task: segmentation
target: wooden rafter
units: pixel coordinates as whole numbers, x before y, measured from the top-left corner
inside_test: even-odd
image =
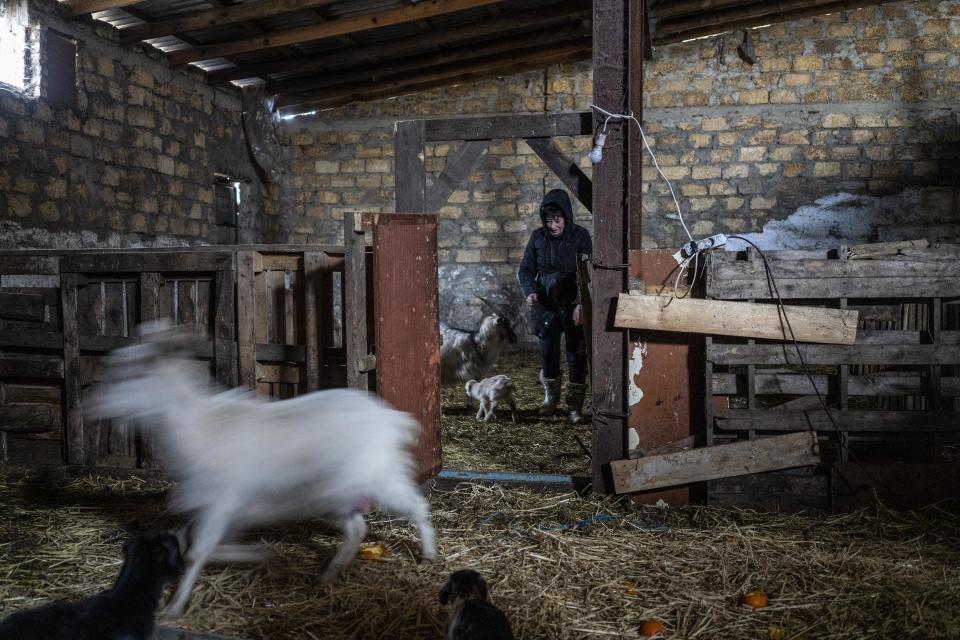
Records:
[[[576,0],[542,10],[522,12],[474,24],[448,29],[417,37],[413,42],[406,38],[400,38],[373,45],[339,50],[328,53],[243,66],[210,72],[207,80],[214,84],[240,79],[294,71],[320,71],[332,64],[340,65],[366,61],[372,58],[387,58],[475,41],[496,36],[505,37],[535,26],[557,26],[557,22],[565,18],[570,21],[589,21],[590,13],[581,0]]]
[[[77,16],[89,14],[114,8],[120,8],[135,4],[143,0],[69,0],[62,3],[73,15]]]
[[[161,37],[196,30],[227,25],[252,20],[261,19],[290,12],[299,11],[331,4],[338,0],[262,0],[258,2],[245,3],[187,15],[181,17],[134,26],[124,29],[120,33],[121,42],[127,43]]]
[[[298,95],[280,96],[277,105],[281,108],[304,105],[319,109],[334,108],[354,101],[380,99],[424,91],[457,83],[468,83],[503,75],[522,73],[554,64],[559,64],[588,59],[590,54],[590,45],[575,47],[566,47],[527,58],[508,57],[498,64],[486,63],[479,65],[456,65],[452,68],[424,73],[405,78],[386,80],[373,87],[367,82],[351,87],[337,87],[335,91],[321,91]]]
[[[343,35],[460,11],[495,3],[503,0],[428,0],[419,4],[334,20],[325,23],[276,32],[264,37],[247,38],[231,42],[220,43],[198,48],[174,52],[168,55],[172,64],[182,64],[252,51],[256,51]]]
[[[323,88],[362,82],[376,82],[397,74],[429,69],[458,62],[467,62],[513,52],[528,51],[541,47],[560,45],[590,37],[590,33],[577,26],[560,29],[549,29],[533,33],[525,33],[520,36],[444,50],[428,55],[407,56],[398,62],[374,64],[337,73],[323,73],[311,78],[298,77],[268,86],[268,92],[279,94],[309,91]]]

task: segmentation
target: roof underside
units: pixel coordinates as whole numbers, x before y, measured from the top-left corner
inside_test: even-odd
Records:
[[[358,100],[370,100],[531,70],[554,64],[590,59],[592,48],[591,0],[144,0],[61,0],[61,4],[78,18],[91,15],[118,28],[122,43],[146,42],[166,53],[173,65],[193,64],[205,71],[210,84],[263,81],[281,109],[296,111],[334,107]],[[647,57],[655,47],[709,35],[881,3],[885,0],[648,0]]]

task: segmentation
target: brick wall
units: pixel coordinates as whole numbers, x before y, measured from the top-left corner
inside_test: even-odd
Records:
[[[205,84],[196,70],[172,71],[156,52],[117,46],[115,29],[102,24],[68,20],[48,2],[38,2],[29,8],[35,37],[32,61],[38,54],[44,81],[33,78],[32,89],[39,98],[0,89],[0,246],[7,248],[160,245],[217,242],[213,226],[213,173],[217,171],[256,178],[246,158],[236,92],[215,90]],[[58,68],[47,68],[51,29],[77,40],[76,94],[50,84],[63,81]],[[256,179],[243,187],[245,203],[242,213],[262,212],[265,208]],[[248,240],[260,238],[262,221],[251,215],[243,217]],[[48,99],[57,87],[76,101],[72,106]]]
[[[645,70],[645,129],[665,175],[672,181],[686,221],[695,237],[719,232],[756,233],[771,246],[835,246],[841,242],[927,237],[933,240],[960,240],[960,5],[952,1],[896,2],[753,31],[757,63],[751,66],[736,56],[739,34],[658,48]],[[289,239],[339,241],[341,215],[348,210],[391,211],[393,206],[393,121],[410,118],[586,110],[592,91],[589,63],[552,67],[540,72],[327,111],[287,122],[291,177],[285,195]],[[519,303],[513,274],[536,215],[536,204],[546,190],[561,185],[524,143],[493,143],[486,157],[440,211],[441,315],[460,325],[472,325],[482,312],[461,294],[467,289]],[[645,154],[643,248],[677,246],[685,237],[668,190]],[[427,148],[428,180],[436,176],[454,145],[442,144]],[[589,171],[589,139],[560,139],[559,143]],[[590,228],[590,215],[578,206],[577,221]]]

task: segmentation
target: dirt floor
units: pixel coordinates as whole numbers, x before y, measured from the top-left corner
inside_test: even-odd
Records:
[[[638,638],[642,622],[655,617],[664,620],[670,638],[734,639],[960,639],[960,517],[944,505],[917,513],[866,511],[834,516],[789,516],[703,507],[634,509],[612,500],[465,484],[450,492],[430,495],[441,559],[426,565],[417,564],[418,545],[411,526],[372,515],[368,542],[382,544],[389,554],[380,560],[357,559],[334,584],[322,585],[316,580],[340,539],[316,523],[259,530],[250,537],[271,549],[275,558],[259,566],[212,566],[203,571],[186,617],[162,623],[260,640],[327,639],[440,639],[445,612],[437,600],[438,590],[451,571],[469,566],[488,578],[493,601],[505,611],[519,639]],[[110,586],[119,571],[122,542],[134,531],[178,524],[165,510],[169,484],[87,477],[73,480],[0,480],[0,615],[60,598],[79,598]],[[767,592],[770,606],[755,610],[739,603],[743,593],[758,589]]]
[[[444,468],[450,470],[501,471],[579,475],[590,475],[590,460],[587,452],[591,444],[590,421],[574,426],[567,423],[565,404],[561,399],[560,412],[555,417],[541,418],[536,411],[544,399],[543,387],[539,382],[539,354],[533,350],[519,350],[502,355],[490,375],[507,374],[514,380],[519,422],[514,424],[506,407],[499,408],[496,417],[487,423],[475,420],[476,406],[465,407],[466,395],[461,385],[442,387],[442,443]],[[589,387],[585,409],[589,413]]]

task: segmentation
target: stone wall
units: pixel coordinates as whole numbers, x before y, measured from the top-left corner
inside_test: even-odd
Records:
[[[262,238],[263,214],[269,212],[244,146],[237,92],[211,89],[197,70],[172,70],[157,52],[144,47],[118,47],[116,31],[107,25],[67,19],[51,2],[39,1],[30,6],[30,24],[35,35],[30,58],[33,66],[38,60],[42,79],[34,75],[26,94],[0,88],[0,248],[120,246],[147,246],[214,243],[228,239],[213,228],[214,171],[254,179],[243,186],[242,238],[251,241]],[[63,80],[47,63],[52,29],[77,41],[75,96],[68,87],[50,85]],[[69,96],[74,105],[49,99],[56,90]]]
[[[696,237],[717,233],[749,233],[766,246],[835,246],[840,243],[921,237],[960,241],[960,5],[949,0],[893,3],[754,30],[757,63],[749,66],[736,55],[740,34],[657,48],[645,69],[645,129],[664,173],[672,182],[685,220]],[[289,120],[285,130],[291,161],[284,197],[284,237],[294,241],[339,241],[343,211],[391,211],[393,206],[393,123],[396,119],[585,110],[592,96],[589,62],[329,111]],[[561,185],[524,143],[494,143],[484,159],[440,212],[441,316],[466,327],[475,323],[482,312],[463,291],[467,289],[519,304],[513,275],[530,229],[536,224],[536,205],[545,190]],[[645,154],[642,248],[672,247],[686,239],[668,190]],[[427,148],[428,181],[436,176],[454,145],[442,144]],[[589,173],[589,138],[558,140]],[[577,221],[590,228],[590,214],[577,207]]]

